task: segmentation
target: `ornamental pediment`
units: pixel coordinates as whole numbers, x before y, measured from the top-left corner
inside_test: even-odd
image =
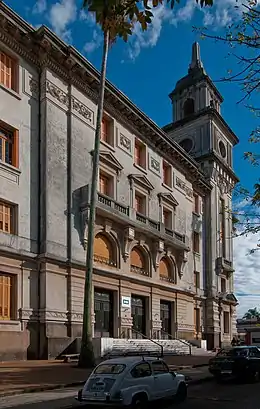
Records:
[[[118,172],[120,172],[123,168],[123,166],[121,164],[111,152],[107,151],[102,151],[101,149],[100,154],[100,162],[101,162],[112,168]]]
[[[153,190],[154,188],[154,187],[150,182],[146,176],[142,175],[134,174],[132,174],[127,177],[130,179],[131,182],[131,180],[136,184],[144,188],[149,191]]]
[[[159,193],[158,195],[159,199],[160,199],[174,207],[178,206],[179,204],[177,200],[175,198],[171,193]]]

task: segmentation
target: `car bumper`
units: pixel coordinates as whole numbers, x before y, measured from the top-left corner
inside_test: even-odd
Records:
[[[78,393],[78,395],[75,399],[80,402],[84,402],[84,403],[89,405],[89,406],[93,405],[94,406],[109,406],[114,407],[123,406],[123,400],[110,400],[108,396],[107,399],[98,399],[100,400],[91,399],[87,398],[82,395],[82,391],[81,389]]]

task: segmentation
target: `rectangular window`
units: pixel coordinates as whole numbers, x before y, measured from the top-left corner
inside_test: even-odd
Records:
[[[196,253],[200,253],[200,237],[199,233],[193,232],[193,251]]]
[[[13,317],[11,316],[12,312],[11,310],[13,283],[12,276],[1,273],[0,274],[0,320],[9,320]]]
[[[166,228],[168,229],[172,229],[172,212],[169,210],[165,208],[163,208],[163,219],[162,221]]]
[[[135,140],[135,154],[134,163],[139,166],[145,169],[146,167],[146,146],[139,141],[137,140]]]
[[[197,194],[193,194],[193,212],[197,214],[200,214],[199,201],[199,196]]]
[[[229,312],[224,312],[223,316],[224,326],[224,332],[225,334],[229,334],[230,330],[230,317]]]
[[[196,290],[200,288],[200,273],[196,271],[194,273],[194,285]]]
[[[135,209],[137,213],[144,215],[146,215],[146,200],[145,196],[144,196],[140,194],[136,193],[135,196]]]
[[[221,278],[221,293],[226,293],[226,279],[225,278]]]
[[[15,212],[16,208],[14,205],[0,201],[0,231],[3,232],[11,234],[15,234]]]
[[[13,90],[17,91],[17,81],[16,77],[17,69],[17,65],[16,61],[5,53],[1,51],[0,52],[0,83],[6,87]]]
[[[172,171],[171,167],[167,162],[163,161],[163,184],[164,184],[169,187],[172,187]]]
[[[226,253],[226,243],[225,236],[226,238],[225,229],[225,203],[224,199],[221,198],[219,201],[219,224],[220,238],[220,242],[222,257],[224,257],[225,259]]]
[[[15,167],[19,167],[18,158],[18,142],[19,144],[18,131],[13,129],[12,129],[0,122],[0,160],[5,163],[9,164]]]
[[[109,197],[113,197],[113,177],[100,172],[99,179],[99,192],[104,195]]]
[[[101,125],[101,141],[102,141],[112,146],[113,145],[113,141],[112,132],[113,131],[112,126],[112,121],[107,118],[105,118],[103,117]]]

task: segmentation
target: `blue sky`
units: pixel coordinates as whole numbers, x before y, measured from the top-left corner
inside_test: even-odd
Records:
[[[236,60],[231,57],[227,58],[229,50],[226,45],[209,40],[202,40],[193,32],[192,27],[205,25],[211,29],[217,34],[221,34],[227,25],[239,19],[239,11],[234,6],[240,4],[240,0],[215,0],[215,7],[202,9],[196,5],[195,0],[182,0],[172,12],[167,6],[156,8],[154,21],[147,33],[143,34],[137,29],[128,44],[118,41],[112,48],[109,55],[107,78],[122,91],[141,109],[161,127],[171,121],[171,106],[168,95],[174,87],[177,80],[186,74],[191,57],[191,45],[195,40],[199,40],[204,68],[215,82],[225,75],[230,68],[234,73],[238,68]],[[100,69],[102,38],[101,33],[91,16],[85,14],[81,9],[81,0],[25,0],[21,2],[10,0],[6,3],[36,28],[43,23],[48,26],[66,41],[76,47],[96,68]],[[222,115],[240,139],[240,143],[234,150],[234,168],[243,185],[250,190],[259,176],[259,168],[254,168],[242,159],[244,152],[252,149],[247,140],[251,131],[257,124],[257,119],[241,104],[237,104],[242,95],[237,85],[220,82],[215,83],[225,99],[222,108]],[[239,314],[243,314],[247,308],[260,305],[260,285],[257,274],[260,270],[260,252],[247,256],[248,249],[255,246],[257,240],[256,236],[242,237],[234,240],[236,271],[235,284],[240,303]],[[245,210],[242,202],[241,211]]]

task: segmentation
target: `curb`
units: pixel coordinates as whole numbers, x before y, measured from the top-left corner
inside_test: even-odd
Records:
[[[0,399],[4,397],[13,396],[23,394],[41,392],[62,389],[76,387],[84,385],[86,381],[80,381],[78,382],[73,382],[66,384],[54,385],[50,385],[35,387],[26,387],[22,389],[18,390],[3,392],[2,394],[0,391]],[[206,377],[192,380],[192,379],[187,381],[188,386],[189,385],[199,385],[199,384],[213,380],[213,376],[208,376]],[[179,366],[174,368],[174,370],[180,370],[190,368],[195,368],[208,366],[208,364],[197,364],[199,365],[187,366]]]

